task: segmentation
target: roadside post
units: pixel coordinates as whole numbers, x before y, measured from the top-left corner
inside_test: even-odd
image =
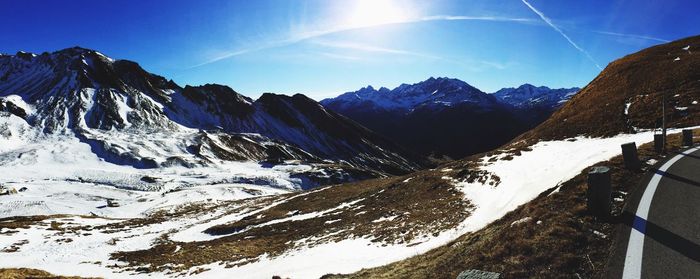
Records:
[[[605,218],[609,217],[611,210],[611,196],[612,196],[610,168],[603,166],[597,166],[599,167],[594,167],[589,171],[588,178],[587,201],[587,207],[589,212],[593,215],[601,218]]]
[[[663,152],[664,138],[663,140],[664,136],[661,134],[654,134],[654,148],[657,153],[661,153]]]
[[[686,146],[693,146],[693,130],[689,129],[684,129],[683,131],[682,129],[683,141],[683,145]]]
[[[635,142],[626,143],[621,145],[622,153],[624,161],[625,168],[632,170],[638,170],[641,166],[640,159],[639,161],[636,144]]]

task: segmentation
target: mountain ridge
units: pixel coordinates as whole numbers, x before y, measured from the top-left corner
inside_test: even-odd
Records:
[[[212,84],[180,87],[173,81],[146,71],[135,62],[110,58],[94,50],[74,47],[49,53],[45,52],[39,55],[24,52],[0,57],[0,96],[3,100],[3,109],[21,115],[15,107],[31,107],[32,111],[24,117],[29,125],[48,135],[74,136],[91,145],[95,153],[110,162],[148,168],[162,166],[177,162],[184,166],[215,164],[217,160],[234,158],[258,161],[270,161],[310,159],[320,163],[332,161],[354,168],[363,168],[374,175],[407,173],[420,167],[420,160],[398,146],[344,117],[326,110],[315,101],[300,94],[292,96],[265,94],[255,101],[236,92],[228,86]],[[240,144],[249,145],[240,140],[232,141],[231,134],[237,134],[236,138],[255,142],[257,155],[241,151]],[[152,135],[163,136],[156,139]]]
[[[700,100],[700,73],[694,69],[700,62],[700,58],[694,50],[700,47],[700,36],[692,36],[641,50],[613,61],[592,81],[548,119],[536,128],[520,136],[517,140],[563,139],[580,135],[595,136],[610,136],[620,133],[632,133],[643,130],[660,128],[662,112],[661,105],[662,95],[666,93],[668,102],[666,113],[669,127],[700,125],[700,108],[697,104]]]
[[[393,89],[382,87],[378,90],[371,86],[364,87],[357,91],[344,93],[334,98],[325,99],[319,102],[328,108],[346,116],[402,145],[417,150],[421,155],[441,158],[445,156],[456,159],[496,148],[545,120],[548,116],[575,93],[577,88],[563,89],[552,89],[525,85],[509,90],[505,88],[494,94],[488,94],[459,79],[432,77],[424,81],[413,84],[402,84]],[[529,93],[525,98],[517,97]],[[511,103],[510,98],[517,101]]]

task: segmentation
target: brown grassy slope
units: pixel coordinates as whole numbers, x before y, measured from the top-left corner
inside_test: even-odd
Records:
[[[614,204],[613,217],[609,220],[597,220],[587,213],[585,193],[588,168],[572,179],[562,184],[558,191],[550,190],[543,193],[533,201],[523,205],[481,230],[461,236],[457,240],[423,254],[381,267],[362,270],[356,273],[347,275],[327,275],[324,279],[342,278],[455,278],[461,272],[468,269],[476,269],[502,273],[502,278],[597,278],[605,271],[605,266],[612,252],[619,222],[623,222],[621,213],[632,191],[637,191],[646,172],[624,170],[621,155],[609,160],[595,165],[611,166]],[[640,158],[644,160],[651,158],[661,160],[660,156],[654,153],[652,144],[645,144],[639,148]],[[669,137],[670,150],[679,149],[680,136],[676,134]],[[695,133],[700,133],[700,128]]]
[[[633,128],[655,128],[656,119],[661,116],[661,94],[666,93],[668,97],[667,115],[672,126],[681,126],[700,125],[700,104],[692,105],[693,100],[700,102],[700,35],[645,49],[612,62],[590,83],[541,125],[519,137],[516,141],[522,139],[560,139],[585,134],[593,136],[610,136],[623,132],[632,132]],[[629,102],[633,103],[629,109],[629,116],[625,116],[625,104]],[[679,110],[675,110],[673,106],[688,107],[687,114]],[[690,45],[690,52],[682,49]],[[680,57],[680,61],[674,61],[675,57]]]
[[[82,277],[72,277],[58,276],[54,275],[42,270],[25,268],[0,268],[0,278],[7,279],[23,279],[27,278],[46,279],[78,279]]]
[[[296,247],[298,240],[307,239],[302,245],[314,245],[357,237],[367,237],[378,243],[410,243],[418,237],[433,234],[455,227],[470,214],[472,207],[459,190],[442,177],[450,172],[422,171],[410,175],[411,179],[400,177],[367,180],[359,182],[327,187],[300,195],[294,194],[274,198],[289,198],[283,202],[237,221],[209,228],[205,232],[223,236],[214,240],[186,243],[171,241],[166,236],[149,249],[114,253],[112,257],[130,265],[125,269],[135,269],[148,264],[145,272],[170,270],[180,272],[190,267],[217,262],[225,262],[227,266],[239,265],[251,261],[264,254],[277,256]],[[320,212],[326,212],[322,217],[274,223],[270,222],[293,216]],[[379,218],[397,216],[391,221],[376,222]]]

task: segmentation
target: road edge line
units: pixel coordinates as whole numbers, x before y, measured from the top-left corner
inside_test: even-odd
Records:
[[[654,195],[660,181],[663,176],[657,171],[650,180],[638,204],[630,234],[625,258],[622,279],[636,279],[641,278],[643,248],[645,237],[646,221],[648,217],[649,209]],[[695,147],[682,152],[669,160],[659,168],[659,172],[665,172],[674,164],[686,155],[694,152],[700,149],[700,147]]]

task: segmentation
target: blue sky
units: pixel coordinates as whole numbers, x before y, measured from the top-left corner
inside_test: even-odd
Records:
[[[151,72],[173,79],[180,85],[214,83],[225,84],[254,99],[264,92],[289,94],[302,93],[316,99],[333,96],[368,85],[394,87],[402,83],[414,83],[435,75],[459,78],[487,92],[528,83],[553,87],[583,86],[595,77],[605,65],[617,58],[650,46],[700,33],[700,5],[690,1],[571,1],[517,0],[500,1],[394,0],[288,0],[222,1],[212,0],[190,1],[2,1],[0,53],[12,53],[21,50],[39,53],[77,45],[98,50],[113,58],[134,60]]]

